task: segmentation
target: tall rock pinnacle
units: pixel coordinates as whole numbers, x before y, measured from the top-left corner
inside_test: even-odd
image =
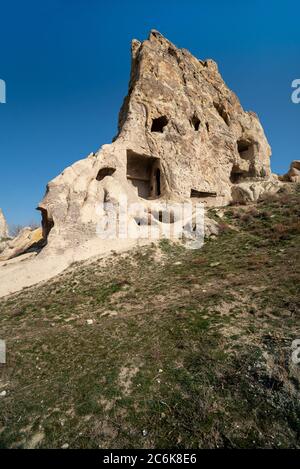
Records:
[[[132,45],[132,63],[128,95],[125,99],[120,112],[118,134],[112,143],[104,146],[97,152],[74,164],[49,183],[45,197],[39,207],[42,213],[44,236],[48,238],[48,244],[58,249],[81,244],[95,237],[96,225],[99,215],[98,204],[104,201],[117,201],[119,194],[125,194],[131,202],[142,201],[147,211],[153,200],[202,201],[209,205],[226,205],[248,184],[260,184],[270,181],[270,148],[259,120],[255,113],[244,111],[237,97],[225,84],[214,61],[197,59],[187,50],[177,48],[158,32],[153,30],[144,42],[133,40]]]
[[[4,215],[0,207],[0,242],[2,238],[7,238],[9,233],[8,232],[8,228],[7,223],[5,219]]]

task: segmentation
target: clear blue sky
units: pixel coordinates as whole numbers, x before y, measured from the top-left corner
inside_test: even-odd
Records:
[[[6,1],[0,0],[0,78],[7,82],[7,104],[0,104],[0,203],[10,223],[26,223],[33,219],[40,220],[35,208],[43,196],[46,183],[73,162],[96,150],[104,143],[109,143],[116,132],[118,112],[127,88],[130,66],[130,42],[132,38],[145,39],[150,29],[155,28],[177,45],[188,49],[200,59],[211,58],[217,61],[226,83],[237,93],[245,110],[254,110],[260,117],[273,150],[272,163],[273,172],[285,172],[291,160],[300,158],[299,142],[300,106],[291,102],[291,81],[300,77],[300,2],[291,0],[228,0],[158,1],[84,0]]]

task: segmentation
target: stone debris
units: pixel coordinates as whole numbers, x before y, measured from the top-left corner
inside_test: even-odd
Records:
[[[6,247],[0,255],[0,261],[5,261],[13,258],[22,254],[27,253],[31,250],[38,249],[42,247],[43,241],[43,236],[42,229],[38,228],[33,230],[29,227],[24,227],[20,232],[17,237],[7,242]]]

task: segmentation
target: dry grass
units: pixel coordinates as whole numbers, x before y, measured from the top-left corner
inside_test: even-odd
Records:
[[[0,397],[0,443],[2,447],[60,447],[66,444],[75,448],[146,448],[261,447],[265,448],[300,447],[299,367],[291,362],[291,342],[300,336],[299,305],[300,256],[299,249],[299,232],[300,194],[296,192],[265,199],[255,207],[230,207],[225,210],[224,223],[225,228],[219,238],[207,242],[201,251],[190,251],[163,241],[158,252],[155,247],[145,248],[89,265],[76,265],[70,271],[40,287],[29,288],[0,302],[0,337],[8,342],[8,362],[0,368],[0,392],[6,389],[6,397]]]

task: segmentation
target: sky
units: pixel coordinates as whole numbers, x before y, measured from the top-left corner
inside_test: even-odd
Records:
[[[292,0],[193,0],[111,1],[89,0],[14,0],[6,1],[0,0],[0,78],[6,82],[6,104],[0,104],[0,206],[10,224],[26,224],[39,220],[40,216],[35,209],[44,194],[46,184],[66,167],[112,140],[116,133],[118,113],[127,90],[130,68],[130,43],[133,38],[145,40],[151,29],[156,29],[178,46],[188,49],[200,59],[212,58],[217,61],[225,82],[238,96],[245,110],[255,111],[259,115],[272,149],[271,165],[274,173],[285,173],[293,159],[300,159],[299,141],[300,105],[292,102],[292,81],[300,77],[300,1]]]

